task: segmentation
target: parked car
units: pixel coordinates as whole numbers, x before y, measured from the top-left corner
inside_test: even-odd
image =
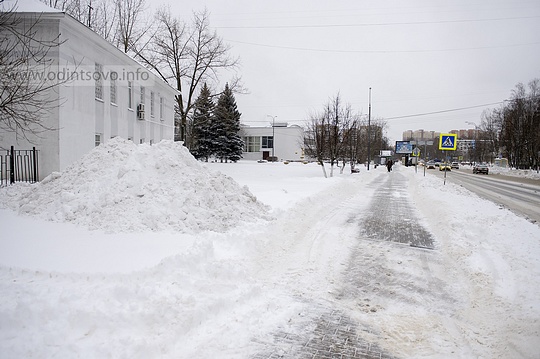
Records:
[[[451,164],[451,168],[454,169],[459,169],[459,163],[457,162],[452,162]]]
[[[439,171],[451,171],[451,165],[447,163],[440,163],[439,166]]]
[[[436,165],[435,161],[428,161],[426,165],[426,168],[429,169],[435,169]]]
[[[487,175],[489,173],[489,169],[487,165],[485,164],[476,164],[473,168],[473,174],[484,173]]]

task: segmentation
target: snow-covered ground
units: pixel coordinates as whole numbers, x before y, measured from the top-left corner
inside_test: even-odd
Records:
[[[335,305],[378,334],[369,338],[388,353],[401,358],[536,358],[540,350],[540,227],[451,183],[444,185],[439,178],[397,165],[390,175],[383,166],[351,175],[349,170],[325,180],[319,165],[295,163],[199,163],[176,144],[167,142],[152,146],[133,146],[127,141],[116,140],[98,148],[62,174],[55,174],[39,185],[19,185],[0,189],[0,358],[249,358],[262,350],[261,344],[277,332],[297,330],[291,323],[317,309],[312,303]],[[365,239],[360,237],[361,216],[384,177],[399,174],[406,177],[410,201],[416,205],[418,221],[435,237],[436,250],[427,252]],[[381,270],[391,279],[378,285],[391,287],[386,296],[365,291],[374,311],[338,300],[336,294],[346,286],[344,272],[353,259],[363,274]],[[427,275],[432,283],[440,283],[435,295],[410,290]]]
[[[499,174],[509,176],[520,177],[524,178],[539,179],[540,181],[540,174],[539,170],[518,170],[507,167],[490,166],[490,173],[495,174]]]

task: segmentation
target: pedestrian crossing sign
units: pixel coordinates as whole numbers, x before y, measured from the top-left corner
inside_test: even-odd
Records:
[[[455,134],[441,134],[439,138],[439,149],[442,150],[456,150],[457,148],[457,135]]]

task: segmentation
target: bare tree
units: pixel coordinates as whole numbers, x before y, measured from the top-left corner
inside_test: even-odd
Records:
[[[126,53],[136,46],[136,45],[144,36],[149,30],[149,26],[143,25],[144,21],[143,16],[145,9],[145,0],[115,0],[115,6],[117,14],[118,26],[118,34],[117,39],[119,43],[119,48]]]
[[[118,43],[118,13],[116,10],[115,3],[109,0],[102,0],[95,4],[92,5],[92,12],[89,13],[90,19],[90,27],[107,41],[113,44]]]
[[[501,143],[509,160],[510,166],[518,168],[530,168],[538,166],[540,146],[540,80],[536,79],[529,82],[529,91],[527,94],[527,88],[521,83],[517,85],[513,92],[512,97],[504,107],[502,115],[502,123],[500,135]]]
[[[483,111],[481,117],[481,122],[480,126],[481,132],[481,136],[485,144],[484,146],[486,154],[486,158],[489,162],[493,162],[495,155],[499,153],[500,145],[500,141],[499,136],[502,126],[504,114],[503,108],[502,108],[491,110],[493,109],[488,109]]]
[[[311,116],[308,124],[304,143],[306,154],[311,157],[316,158],[318,163],[322,166],[323,172],[326,178],[327,174],[323,163],[327,160],[330,164],[330,177],[333,177],[334,166],[339,166],[339,161],[343,164],[340,170],[342,173],[347,161],[352,162],[350,167],[353,167],[357,157],[357,150],[360,143],[359,141],[358,125],[360,116],[354,114],[350,105],[343,105],[339,92],[335,97],[328,102],[322,112]]]
[[[326,157],[327,148],[328,128],[327,117],[322,114],[311,114],[309,120],[308,124],[307,122],[304,138],[305,153],[311,158],[315,158],[317,162],[321,167],[325,178],[328,177],[324,164]]]
[[[209,14],[206,10],[198,13],[194,13],[192,23],[188,24],[172,16],[168,8],[163,8],[155,15],[159,28],[150,46],[137,51],[138,56],[163,79],[180,91],[176,98],[176,103],[178,118],[175,124],[176,130],[175,139],[186,141],[190,118],[196,97],[196,91],[204,83],[217,83],[219,71],[234,68],[238,65],[238,59],[229,56],[230,48],[209,26]],[[231,91],[236,92],[241,85],[237,78],[228,84]]]
[[[374,158],[378,156],[381,150],[385,150],[390,148],[389,139],[385,136],[387,125],[383,118],[376,118],[371,121],[370,128],[371,126],[370,136],[371,134],[370,158]]]
[[[380,152],[380,150],[385,150],[391,148],[389,141],[385,134],[386,132],[387,123],[382,118],[372,119],[368,127],[368,120],[359,115],[355,118],[354,126],[351,130],[352,143],[349,146],[348,150],[350,158],[356,162],[364,161],[368,156],[368,146],[370,151],[370,158],[375,158]],[[370,146],[367,145],[369,141]]]
[[[358,161],[361,144],[361,138],[360,134],[361,124],[361,116],[359,115],[350,122],[348,126],[344,130],[344,140],[345,144],[344,153],[344,160],[348,160],[350,162],[351,170],[353,172]]]
[[[0,80],[1,84],[0,93],[0,129],[7,132],[12,132],[27,139],[30,134],[37,135],[42,132],[50,129],[45,122],[46,114],[60,105],[57,91],[58,79],[50,76],[53,61],[50,55],[60,44],[59,37],[49,39],[40,37],[39,24],[41,19],[37,18],[20,17],[15,8],[0,12]]]
[[[109,42],[119,48],[126,53],[130,51],[133,47],[144,39],[146,35],[152,32],[152,26],[150,26],[148,19],[144,17],[145,5],[145,0],[41,0],[48,5],[65,12],[90,28]]]
[[[333,177],[333,172],[334,166],[338,166],[340,159],[343,164],[340,171],[342,172],[346,162],[348,136],[351,136],[350,129],[355,120],[351,106],[349,104],[343,105],[339,92],[326,106],[325,114],[328,118],[328,158],[330,162],[330,177]]]
[[[41,0],[47,5],[54,8],[65,12],[87,26],[91,26],[92,16],[92,11],[97,4],[96,3],[98,0],[94,0],[94,2],[92,5],[92,0]]]

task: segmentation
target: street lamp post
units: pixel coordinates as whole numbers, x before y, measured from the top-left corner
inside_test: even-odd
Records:
[[[278,116],[267,115],[267,117],[271,117],[272,119],[272,162],[276,161],[275,160],[274,148],[275,146],[275,118]]]
[[[478,156],[477,155],[477,141],[478,131],[478,127],[475,122],[467,121],[464,123],[471,125],[475,127],[474,140],[474,162],[476,162]]]

